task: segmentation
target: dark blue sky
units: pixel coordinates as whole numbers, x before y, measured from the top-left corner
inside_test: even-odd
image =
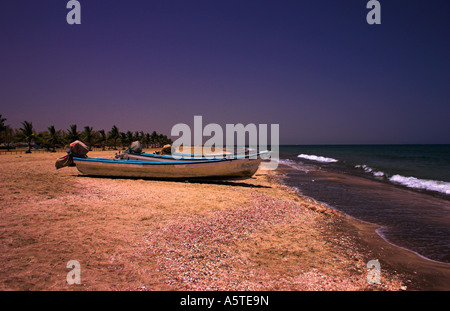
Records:
[[[81,25],[67,25],[66,0],[5,0],[0,3],[0,112],[11,126],[19,127],[22,120],[32,121],[37,130],[44,130],[50,125],[65,129],[74,124],[108,130],[115,124],[121,131],[132,130],[157,131],[169,134],[173,125],[180,122],[192,124],[194,115],[202,115],[204,123],[253,123],[280,124],[281,144],[421,143],[450,143],[450,3],[446,1],[381,0],[381,25],[367,25],[366,0],[297,1],[221,1],[81,0]]]

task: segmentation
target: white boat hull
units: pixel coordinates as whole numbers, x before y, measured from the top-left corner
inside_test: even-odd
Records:
[[[253,159],[247,159],[249,158],[217,161],[178,162],[174,161],[170,162],[136,161],[124,160],[116,160],[89,158],[84,159],[78,158],[73,159],[79,172],[87,175],[100,176],[123,177],[148,178],[161,179],[202,178],[239,179],[251,177],[257,170],[261,161],[261,158]]]

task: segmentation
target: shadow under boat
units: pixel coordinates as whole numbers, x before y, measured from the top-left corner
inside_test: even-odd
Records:
[[[211,179],[206,177],[202,178],[172,178],[174,179],[166,178],[151,178],[147,177],[139,178],[134,177],[112,176],[83,175],[77,174],[72,176],[80,178],[108,179],[123,180],[137,180],[156,181],[173,182],[184,183],[207,184],[223,185],[230,186],[234,186],[250,188],[264,188],[268,189],[273,187],[261,185],[257,185],[243,182],[243,180],[250,180],[257,179],[253,177],[247,178],[239,178],[222,180],[218,179]]]

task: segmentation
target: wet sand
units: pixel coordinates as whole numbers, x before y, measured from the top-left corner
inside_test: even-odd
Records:
[[[380,290],[429,289],[448,290],[448,268],[425,260],[416,255],[391,245],[380,238],[369,225],[355,221],[295,192],[278,181],[277,172],[260,171],[251,179],[235,181],[156,181],[152,180],[91,177],[80,175],[75,167],[56,170],[53,163],[64,153],[0,155],[0,290],[286,290]],[[381,283],[377,285],[367,283],[367,261],[379,258],[381,265]],[[81,266],[81,284],[69,285],[65,279],[69,270],[66,265],[69,260],[78,260]],[[113,157],[113,151],[89,152],[90,157]]]
[[[381,236],[376,232],[380,229],[385,229],[384,227],[367,222],[358,220],[352,217],[346,216],[341,224],[341,230],[352,233],[359,241],[359,247],[360,251],[380,260],[382,268],[386,268],[394,272],[403,274],[409,289],[422,290],[450,290],[450,264],[431,260],[403,247],[399,247],[393,242],[384,239],[387,232],[383,231]],[[380,209],[380,200],[387,200],[391,202],[404,203],[408,206],[410,221],[415,217],[426,217],[419,212],[425,206],[432,206],[443,214],[438,220],[442,222],[447,221],[447,203],[441,199],[414,192],[408,189],[387,187],[382,183],[364,178],[335,172],[323,171],[310,171],[304,174],[287,166],[280,166],[283,174],[296,172],[295,180],[308,181],[314,180],[317,187],[319,182],[328,182],[330,191],[337,192],[330,195],[331,199],[344,195],[343,193],[337,193],[339,188],[341,192],[353,190],[352,199],[357,191],[360,195],[364,195],[364,199],[370,208],[376,209],[378,213],[383,213],[383,209]],[[340,183],[346,187],[337,188],[335,183]],[[361,217],[368,216],[361,212]],[[340,203],[335,203],[338,207]],[[381,217],[378,221],[382,222]]]
[[[408,290],[423,291],[446,291],[450,290],[450,265],[448,264],[429,260],[420,256],[415,253],[387,242],[376,233],[377,226],[350,219],[350,220],[343,225],[342,230],[347,230],[352,231],[359,240],[359,250],[368,254],[372,254],[372,257],[376,258],[380,261],[382,270],[387,269],[391,273],[400,275]]]

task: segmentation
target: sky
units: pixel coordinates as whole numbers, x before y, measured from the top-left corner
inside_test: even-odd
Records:
[[[357,144],[450,143],[450,1],[381,0],[381,25],[369,25],[365,19],[369,11],[366,0],[295,1],[239,0],[180,1],[162,0],[81,0],[81,25],[68,25],[66,0],[2,0],[0,6],[0,113],[12,127],[19,128],[23,120],[30,121],[39,132],[52,124],[58,129],[65,129],[76,123],[80,129],[87,125],[108,131],[114,124],[122,131],[156,131],[169,135],[173,126],[178,123],[193,125],[194,116],[201,115],[204,123],[231,124],[279,124],[281,144]]]

